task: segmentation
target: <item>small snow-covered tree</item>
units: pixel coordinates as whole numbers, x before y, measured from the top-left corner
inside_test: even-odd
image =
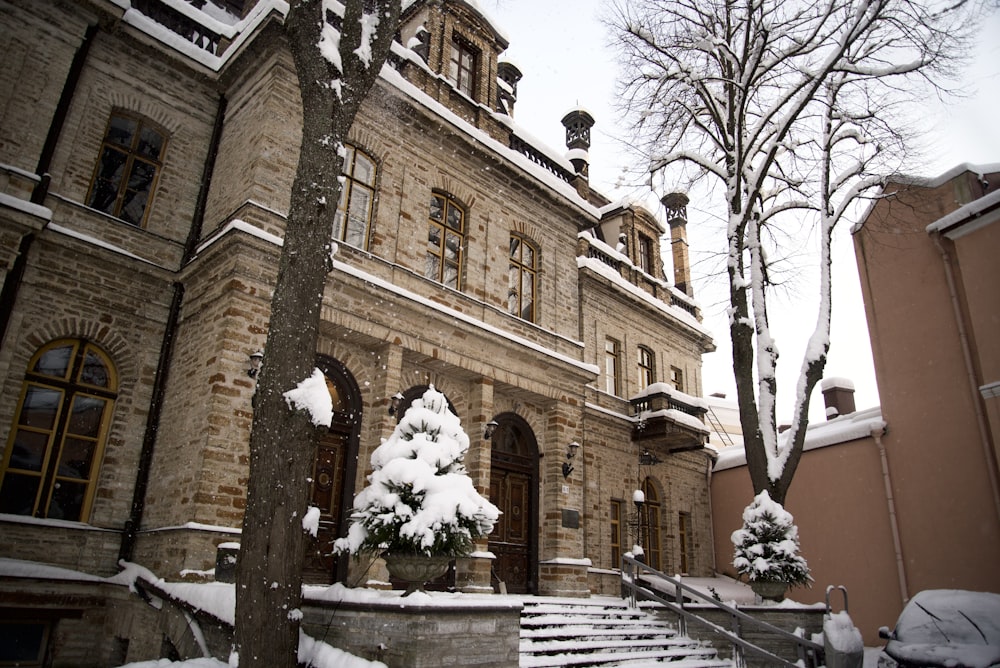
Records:
[[[772,500],[766,490],[759,493],[743,512],[743,527],[732,534],[731,539],[735,547],[734,566],[739,574],[746,575],[751,582],[780,582],[792,586],[807,585],[811,580],[806,560],[799,553],[798,532],[791,515],[779,504]]]
[[[719,188],[726,236],[718,245],[725,250],[732,360],[748,467],[755,493],[767,490],[775,501],[783,503],[803,449],[811,392],[824,373],[830,343],[831,299],[831,242],[835,228],[862,198],[873,196],[884,177],[900,167],[907,141],[899,111],[916,96],[938,92],[935,83],[950,72],[974,23],[975,2],[927,0],[621,0],[614,5],[612,22],[623,59],[622,106],[633,121],[634,146],[644,150],[651,169],[678,190],[707,180]],[[807,344],[795,393],[790,429],[779,438],[776,422],[778,345],[767,310],[790,246],[792,255],[800,253],[813,225],[816,230],[816,324]]]
[[[366,552],[377,555],[388,553],[454,557],[468,555],[473,545],[473,541],[490,533],[499,515],[498,508],[477,492],[462,463],[470,443],[459,419],[449,408],[445,396],[432,386],[407,409],[391,436],[374,451],[371,458],[373,472],[368,476],[369,484],[356,496],[348,536],[337,541],[336,549],[353,553]]]
[[[319,432],[309,412],[289,405],[285,395],[313,373],[322,299],[331,263],[335,215],[341,191],[340,180],[345,141],[361,104],[376,81],[396,33],[402,1],[398,0],[290,0],[284,28],[294,63],[302,106],[302,135],[271,309],[265,356],[253,401],[247,498],[236,575],[235,653],[241,668],[294,668],[297,664],[303,559],[305,547],[302,521],[309,495],[309,476],[314,460]]]

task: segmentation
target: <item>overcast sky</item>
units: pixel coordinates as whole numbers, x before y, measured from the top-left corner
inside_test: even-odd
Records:
[[[620,146],[623,140],[613,103],[617,68],[606,29],[598,16],[607,0],[477,0],[511,42],[505,57],[515,63],[523,73],[514,114],[515,122],[555,149],[564,150],[564,130],[559,121],[567,111],[580,105],[596,118],[590,154],[591,183],[613,199],[633,192],[644,166],[633,164]],[[913,165],[910,174],[933,177],[963,162],[978,164],[1000,163],[1000,14],[996,11],[982,26],[975,58],[964,79],[970,96],[941,105],[929,101],[926,113],[926,163]],[[855,382],[858,409],[879,404],[853,249],[845,225],[838,240],[835,262],[832,343],[825,376],[846,376]],[[689,207],[689,225],[696,297],[702,305],[706,326],[713,332],[719,351],[704,356],[703,385],[705,393],[723,392],[735,399],[724,299],[724,285],[709,275],[719,269],[708,246],[720,244],[719,211],[719,201],[693,201]],[[785,296],[784,318],[772,324],[782,357],[779,362],[779,418],[791,415],[791,397],[808,331],[815,322],[814,298],[791,294]],[[810,417],[823,419],[822,397],[815,395]]]

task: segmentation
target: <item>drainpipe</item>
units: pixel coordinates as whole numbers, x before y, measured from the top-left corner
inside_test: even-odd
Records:
[[[4,280],[3,286],[0,290],[0,346],[2,346],[14,307],[24,273],[27,266],[28,254],[34,239],[34,233],[28,233],[21,237],[16,257]]]
[[[187,264],[193,257],[197,244],[201,237],[208,194],[213,176],[223,129],[225,115],[228,102],[224,94],[220,94],[207,156],[203,169],[199,192],[191,228],[185,244],[182,266]]]
[[[992,493],[996,517],[1000,520],[1000,486],[997,479],[997,463],[990,442],[990,435],[983,409],[971,348],[963,316],[962,306],[958,296],[951,257],[942,241],[940,232],[932,232],[931,237],[941,255],[954,316],[964,360],[970,389],[973,409],[975,413],[983,453]]]
[[[81,44],[77,50],[72,61],[43,146],[36,169],[36,174],[40,175],[42,179],[32,192],[31,203],[42,204],[47,194],[49,181],[47,175],[54,154],[71,104],[89,51],[99,27],[95,24],[88,26]]]
[[[881,438],[884,432],[884,427],[879,427],[871,430],[871,435],[879,451],[890,525],[895,554],[898,580],[903,606],[909,601],[908,588],[900,535],[896,513],[891,481],[885,448]]]
[[[173,295],[164,332],[156,371],[153,384],[153,390],[140,454],[131,510],[123,530],[119,553],[119,561],[132,561],[137,534],[142,520],[151,469],[154,447],[158,430],[178,319],[184,295],[184,285],[176,281],[173,286]]]

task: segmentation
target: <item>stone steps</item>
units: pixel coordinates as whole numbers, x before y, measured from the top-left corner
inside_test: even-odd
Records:
[[[520,668],[597,667],[622,667],[637,668],[667,664],[675,668],[732,668],[732,661],[718,659],[715,649],[701,645],[689,638],[678,636],[672,625],[643,610],[628,607],[625,601],[610,597],[596,597],[588,599],[525,599],[521,618],[520,643]]]

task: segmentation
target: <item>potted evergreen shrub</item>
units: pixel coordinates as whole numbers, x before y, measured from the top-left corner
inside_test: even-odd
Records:
[[[457,417],[450,411],[445,396],[432,386],[408,408],[392,434],[373,453],[371,459],[373,471],[368,478],[369,483],[355,498],[348,535],[335,543],[335,550],[354,554],[363,553],[384,557],[391,575],[409,582],[406,595],[422,589],[423,583],[444,574],[451,560],[470,554],[474,540],[490,534],[500,511],[476,490],[462,463],[470,442]]]
[[[789,587],[806,586],[812,581],[806,561],[800,554],[797,531],[792,515],[770,497],[766,490],[759,493],[743,512],[743,527],[732,534],[731,539],[735,546],[734,566],[739,574],[747,577],[751,587],[762,599],[780,601]]]

